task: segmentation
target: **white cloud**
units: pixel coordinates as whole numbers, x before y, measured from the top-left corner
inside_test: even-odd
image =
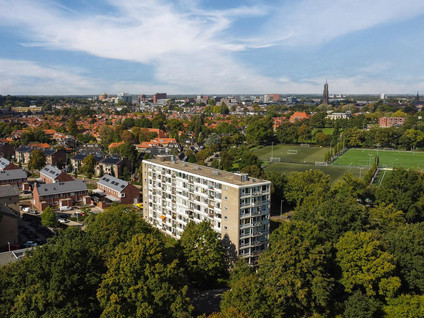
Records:
[[[60,68],[50,67],[44,67],[34,62],[28,61],[5,59],[0,59],[0,94],[4,95],[9,94],[18,95],[22,94],[29,95],[52,94],[74,94],[79,91],[83,94],[91,90],[95,89],[94,81],[81,75],[77,75],[73,70],[65,70]]]
[[[275,7],[275,13],[263,30],[263,34],[267,34],[270,39],[284,35],[292,35],[281,43],[289,46],[308,45],[317,45],[325,43],[337,37],[353,32],[368,29],[386,23],[390,23],[416,17],[424,13],[424,1],[420,0],[354,0],[305,0],[292,2],[282,1],[279,7]]]
[[[131,82],[92,78],[80,70],[72,70],[40,65],[29,61],[10,61],[0,60],[0,93],[17,91],[21,94],[71,94],[98,93],[105,90],[112,92],[121,91],[151,93],[162,91],[173,93],[261,93],[270,92],[293,93],[320,93],[325,79],[309,79],[295,82],[287,78],[276,79],[261,74],[257,66],[239,62],[233,54],[247,49],[266,48],[277,44],[294,46],[321,44],[342,35],[376,26],[385,23],[409,18],[424,13],[424,2],[420,0],[376,0],[372,1],[360,0],[319,0],[285,1],[271,10],[268,5],[241,6],[223,10],[203,10],[197,0],[181,0],[177,2],[162,0],[108,0],[112,13],[80,12],[66,8],[49,1],[22,0],[18,1],[0,0],[0,25],[14,26],[22,35],[22,44],[43,47],[49,49],[85,52],[93,56],[148,64],[154,67],[154,80],[146,82]],[[412,87],[402,84],[368,80],[362,76],[336,78],[338,85],[333,87],[341,92],[363,93],[395,90],[409,92]],[[266,17],[269,22],[249,37],[235,39],[237,35],[227,33],[237,20],[246,17]],[[387,65],[383,63],[362,70],[364,74],[382,72]],[[26,85],[26,78],[32,80]],[[182,11],[183,4],[188,6]]]

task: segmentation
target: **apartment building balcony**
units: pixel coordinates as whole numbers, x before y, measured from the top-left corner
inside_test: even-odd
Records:
[[[260,231],[253,231],[251,235],[253,237],[255,237],[262,236],[264,233]]]
[[[252,242],[251,245],[253,247],[255,247],[263,245],[265,242],[261,241],[255,241],[257,242]]]
[[[246,224],[241,224],[240,227],[240,229],[250,228],[251,227],[251,223],[244,223]]]

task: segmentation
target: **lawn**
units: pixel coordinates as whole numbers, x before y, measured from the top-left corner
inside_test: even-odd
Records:
[[[317,169],[321,170],[326,174],[330,176],[332,182],[337,180],[347,173],[351,173],[354,177],[361,178],[365,175],[368,170],[367,168],[362,168],[343,166],[316,166],[313,164],[287,163],[274,162],[265,167],[265,172],[278,172],[287,175],[292,171],[296,171],[300,172],[311,169]]]
[[[383,150],[378,150],[379,163],[379,167],[396,168],[396,167],[403,168],[411,168],[424,170],[424,152],[403,151]],[[375,157],[377,154],[377,150],[359,149],[350,149],[332,163],[333,166],[347,166],[368,167],[374,163]]]
[[[321,130],[324,134],[328,135],[332,135],[334,131],[334,128],[316,128],[312,130],[312,135],[313,135],[319,130]]]
[[[257,155],[260,160],[268,162],[270,161],[270,157],[276,158],[280,158],[280,162],[301,163],[311,163],[313,164],[317,161],[324,161],[324,156],[326,152],[328,152],[329,148],[316,146],[304,147],[300,145],[279,145],[267,146],[262,148],[254,149],[253,153]]]

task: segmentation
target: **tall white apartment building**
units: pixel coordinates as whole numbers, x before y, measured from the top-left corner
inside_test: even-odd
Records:
[[[270,194],[271,182],[248,177],[247,174],[232,173],[203,166],[174,160],[172,156],[158,156],[157,159],[143,160],[143,184],[144,218],[151,224],[177,239],[181,237],[186,225],[191,221],[198,223],[206,219],[215,231],[219,233],[225,246],[232,255],[239,255],[248,259],[249,264],[256,264],[259,254],[267,247],[269,236]]]

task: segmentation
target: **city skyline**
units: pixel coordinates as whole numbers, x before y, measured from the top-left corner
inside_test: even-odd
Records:
[[[247,93],[322,94],[322,86],[327,80],[331,87],[331,94],[415,94],[424,88],[424,77],[420,72],[424,67],[424,62],[421,57],[423,49],[424,2],[415,0],[399,1],[332,1],[326,0],[278,1],[220,1],[182,0],[176,1],[154,0],[146,1],[124,0],[118,3],[111,1],[23,1],[15,2],[0,0],[1,7],[0,16],[0,95],[77,95],[125,92],[151,94],[162,91],[171,94],[243,94]]]

